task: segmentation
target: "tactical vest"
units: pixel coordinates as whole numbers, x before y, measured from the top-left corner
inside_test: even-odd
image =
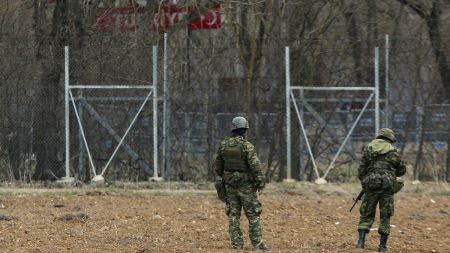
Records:
[[[393,152],[393,150],[384,154],[371,156],[370,161],[371,159],[368,169],[368,174],[364,179],[362,183],[363,187],[366,191],[376,191],[383,190],[392,191],[394,182],[396,177],[395,176],[395,169],[388,160],[389,155]]]
[[[224,161],[224,172],[241,172],[245,173],[248,172],[248,167],[246,157],[244,151],[244,144],[243,140],[235,139],[229,139],[222,148],[222,157]]]

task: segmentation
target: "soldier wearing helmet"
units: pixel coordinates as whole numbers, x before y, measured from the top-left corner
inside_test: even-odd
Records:
[[[396,178],[405,174],[406,170],[406,166],[397,149],[394,148],[393,144],[396,140],[393,130],[387,128],[383,128],[379,130],[376,138],[370,142],[364,151],[361,163],[358,169],[358,175],[362,185],[364,193],[364,197],[360,209],[360,219],[358,227],[359,239],[357,244],[357,248],[364,248],[365,244],[365,236],[369,232],[375,217],[377,204],[379,204],[380,214],[380,225],[378,231],[380,235],[380,242],[378,251],[383,252],[387,251],[387,242],[390,231],[390,219],[394,212],[394,202],[393,197],[395,189]]]
[[[243,117],[235,117],[232,121],[232,127],[231,136],[220,142],[215,163],[215,172],[225,181],[226,197],[226,205],[225,210],[228,217],[229,225],[229,232],[232,248],[237,249],[243,249],[244,241],[240,225],[241,210],[243,209],[246,216],[249,222],[249,237],[254,249],[265,251],[267,247],[262,239],[260,213],[261,215],[262,209],[257,193],[263,190],[265,186],[265,178],[261,170],[260,162],[258,158],[253,145],[245,139],[245,134],[249,126],[248,121]]]

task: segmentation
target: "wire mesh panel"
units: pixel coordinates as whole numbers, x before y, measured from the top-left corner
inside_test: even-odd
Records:
[[[71,100],[72,121],[66,134],[66,143],[72,144],[66,147],[67,159],[66,169],[78,167],[76,175],[81,179],[86,179],[100,174],[102,178],[106,171],[110,180],[125,178],[143,179],[144,175],[157,177],[158,157],[157,147],[158,137],[158,118],[157,75],[157,48],[153,47],[153,60],[151,68],[144,68],[140,65],[145,61],[136,61],[136,55],[142,54],[147,48],[139,48],[123,56],[121,52],[118,57],[110,56],[112,59],[102,56],[103,62],[97,65],[86,66],[85,62],[94,62],[98,59],[102,46],[95,51],[84,52],[78,57],[73,57],[69,64],[73,73],[70,77],[74,79],[76,84],[70,84],[66,78],[67,99]],[[77,144],[77,153],[69,152],[74,145],[71,143]],[[152,75],[144,73],[144,69],[153,69]],[[127,72],[127,76],[122,78],[114,75]],[[78,157],[77,166],[72,162],[74,155]],[[65,114],[69,119],[70,110]],[[77,135],[73,134],[74,130],[78,131]],[[66,171],[66,177],[71,173]],[[78,141],[73,137],[78,136]],[[90,61],[89,57],[95,59]],[[71,72],[67,70],[66,75]],[[108,167],[112,168],[107,172]]]
[[[106,96],[102,91],[85,90],[78,91],[75,104],[81,123],[76,119],[74,109],[72,115],[70,140],[72,144],[71,168],[78,168],[73,171],[82,179],[91,177],[93,172],[92,164],[90,163],[86,148],[80,128],[83,128],[84,133],[93,163],[99,174],[106,165],[127,129],[131,127],[120,148],[109,166],[110,168],[106,174],[110,180],[125,178],[143,179],[145,175],[152,176],[153,144],[153,113],[151,102],[138,114],[139,110],[150,90],[132,91],[109,91]],[[138,115],[135,122],[132,120]]]
[[[228,135],[231,117],[239,115],[248,116],[251,126],[247,136],[255,145],[266,170],[273,174],[272,180],[286,178],[285,66],[285,46],[291,47],[291,86],[372,87],[375,80],[373,47],[380,47],[380,98],[389,100],[380,102],[380,127],[389,126],[399,135],[397,144],[410,164],[414,165],[424,157],[434,157],[436,149],[446,155],[448,136],[448,110],[427,105],[448,103],[448,70],[442,56],[446,56],[448,39],[443,30],[431,37],[423,20],[400,1],[387,4],[381,1],[221,1],[109,1],[12,1],[1,11],[0,62],[0,180],[56,180],[64,176],[68,166],[71,174],[87,182],[92,172],[87,150],[83,150],[74,109],[70,103],[70,166],[65,164],[65,81],[64,46],[70,46],[69,85],[153,85],[153,59],[152,46],[157,45],[159,53],[157,60],[157,116],[148,106],[144,108],[124,141],[133,152],[120,147],[106,176],[113,180],[145,180],[148,175],[140,164],[142,160],[151,165],[156,160],[163,170],[161,175],[169,179],[188,180],[212,180],[214,176],[213,164],[216,148],[220,140]],[[74,103],[86,128],[86,138],[93,151],[92,156],[100,171],[108,161],[106,156],[115,150],[117,142],[111,129],[121,137],[147,93],[142,90],[122,91],[73,89]],[[329,127],[328,132],[302,104],[308,137],[319,136],[324,138],[313,145],[325,165],[339,148],[334,139],[343,138],[360,112],[366,93],[353,95],[337,92],[325,95],[304,93],[309,105],[317,111]],[[342,158],[337,164],[354,169],[364,144],[373,136],[372,130],[377,123],[373,114],[374,105],[370,103],[349,140],[356,159]],[[309,160],[300,158],[304,150],[300,126],[292,122],[293,174],[294,179],[314,179]],[[448,22],[445,7],[439,18],[443,28]],[[386,36],[378,31],[392,31],[390,44],[385,42]],[[432,160],[444,167],[444,156]],[[156,134],[148,129],[158,121]],[[168,49],[167,62],[163,57],[163,48]],[[196,17],[186,18],[197,11],[202,15]],[[366,14],[374,10],[381,10],[376,15]],[[157,160],[153,156],[155,146],[158,150]],[[430,144],[434,149],[419,149]],[[435,35],[441,35],[439,40],[433,41]],[[152,145],[156,137],[159,145]],[[164,33],[168,35],[164,45]]]

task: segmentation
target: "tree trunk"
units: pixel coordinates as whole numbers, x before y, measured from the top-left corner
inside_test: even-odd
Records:
[[[428,32],[433,50],[437,62],[440,75],[444,90],[446,94],[445,98],[447,103],[450,102],[450,65],[449,67],[447,56],[444,52],[444,47],[442,44],[442,40],[440,30],[440,25],[441,7],[439,1],[435,1],[431,10],[430,15],[427,16],[426,21],[428,29]],[[447,139],[447,157],[446,166],[447,176],[446,180],[449,181],[450,179],[450,146],[450,130]]]
[[[369,56],[373,56],[374,52],[374,47],[377,47],[377,43],[378,33],[377,24],[376,5],[376,1],[374,0],[367,0],[368,10],[368,26],[367,41],[368,39],[367,46],[367,55]],[[371,64],[366,64],[366,82],[369,83],[373,83],[374,78],[373,67]]]
[[[38,119],[35,121],[36,139],[34,150],[36,150],[37,160],[37,166],[33,179],[40,180],[50,179],[50,175],[49,171],[56,172],[60,167],[57,157],[58,151],[61,147],[57,124],[58,120],[57,113],[59,109],[63,108],[62,104],[58,103],[58,86],[61,75],[61,69],[55,61],[51,63],[43,62],[43,65],[48,64],[51,66],[44,66],[42,75],[39,83],[41,88],[38,97],[38,102],[35,113]]]
[[[448,113],[447,116],[447,122],[448,126],[447,137],[447,146],[446,163],[446,181],[449,182],[450,182],[450,116]]]
[[[450,67],[448,61],[447,56],[444,52],[444,45],[442,41],[440,22],[442,6],[441,0],[433,0],[431,9],[427,9],[427,7],[423,5],[419,2],[407,0],[397,0],[401,3],[409,7],[418,14],[421,18],[425,20],[428,29],[428,33],[433,51],[438,67],[445,96],[440,96],[444,98],[446,102],[450,102]],[[450,148],[447,148],[447,160],[446,165],[447,177],[447,181],[449,180],[450,168]],[[448,147],[450,142],[450,137],[448,137]]]
[[[37,119],[34,123],[35,135],[34,149],[36,153],[37,164],[35,173],[33,177],[36,180],[41,180],[50,179],[49,175],[61,176],[63,171],[62,164],[62,147],[64,142],[63,133],[62,115],[63,109],[63,95],[64,90],[60,84],[63,68],[62,63],[64,59],[64,46],[72,44],[72,52],[83,46],[83,38],[88,26],[85,24],[90,23],[100,0],[90,1],[90,5],[85,8],[81,8],[81,1],[59,0],[51,4],[46,0],[36,0],[33,4],[34,11],[33,18],[33,22],[34,34],[36,42],[36,62],[41,66],[41,70],[37,89],[38,93],[37,106],[33,109]],[[49,14],[49,9],[52,9],[49,5],[53,5],[53,13]],[[87,11],[83,19],[82,11]]]
[[[352,11],[350,11],[344,14],[347,20],[347,31],[349,38],[352,43],[352,55],[354,62],[354,69],[356,77],[356,84],[362,84],[363,79],[363,75],[361,69],[363,56],[362,58],[362,52],[361,43],[359,39],[359,34],[356,23],[356,14]]]
[[[441,36],[440,27],[441,6],[438,1],[434,1],[430,14],[426,18],[426,23],[428,28],[428,32],[435,57],[437,62],[440,75],[443,86],[446,93],[446,100],[450,102],[450,67],[448,63],[447,55],[445,54],[444,47]]]

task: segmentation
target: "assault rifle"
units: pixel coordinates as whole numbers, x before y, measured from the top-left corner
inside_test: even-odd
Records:
[[[352,206],[349,211],[350,213],[359,200],[361,200],[365,192],[363,191],[365,190],[361,190],[361,191],[358,195],[356,199],[352,199],[355,201],[354,202]]]

